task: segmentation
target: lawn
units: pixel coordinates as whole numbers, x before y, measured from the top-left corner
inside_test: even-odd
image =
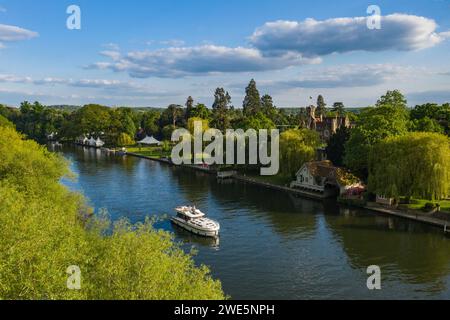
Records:
[[[423,208],[428,203],[439,203],[441,208],[441,211],[449,212],[450,214],[450,200],[434,201],[427,200],[423,199],[412,199],[410,204],[407,206],[411,209],[419,210]]]
[[[131,147],[126,147],[127,151],[127,152],[134,153],[144,156],[148,157],[157,158],[170,157],[171,152],[169,151],[163,151],[161,147],[157,146],[145,146],[141,147],[137,146],[129,146]]]

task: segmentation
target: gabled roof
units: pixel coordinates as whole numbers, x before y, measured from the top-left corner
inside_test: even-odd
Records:
[[[308,171],[312,176],[316,178],[318,177],[327,178],[333,181],[337,184],[341,186],[346,186],[355,184],[360,183],[359,179],[347,170],[337,167],[333,166],[332,162],[328,160],[323,161],[317,161],[309,162],[305,163],[302,167],[297,173],[297,175],[306,167]]]

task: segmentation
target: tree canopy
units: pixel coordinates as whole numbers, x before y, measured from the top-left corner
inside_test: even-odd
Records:
[[[280,163],[281,173],[287,176],[292,176],[301,168],[304,163],[314,160],[316,154],[316,150],[320,145],[320,138],[317,132],[307,129],[293,129],[283,132],[280,136]]]
[[[66,161],[56,154],[50,152],[33,141],[25,140],[12,128],[0,126],[0,193],[2,197],[0,204],[0,299],[180,299],[223,299],[224,295],[219,282],[212,279],[207,266],[196,267],[191,255],[186,253],[174,242],[171,234],[154,229],[150,220],[133,226],[124,220],[113,224],[103,215],[91,216],[92,211],[82,196],[67,189],[60,184],[60,178],[70,174]],[[68,277],[67,267],[77,265],[81,271],[81,290],[69,290],[66,285]]]
[[[449,138],[441,134],[433,133],[420,133],[412,132],[399,136],[389,137],[377,143],[370,152],[369,179],[369,189],[375,193],[391,197],[397,197],[401,196],[412,197],[416,197],[433,200],[445,198],[449,195],[450,187],[450,142]]]
[[[344,164],[361,178],[367,179],[368,169],[368,156],[373,145],[387,137],[405,134],[408,130],[408,112],[406,107],[406,103],[400,92],[396,91],[388,91],[386,95],[380,98],[375,107],[370,107],[365,109],[361,112],[356,126],[351,132],[350,137],[345,147],[346,151],[344,159]]]

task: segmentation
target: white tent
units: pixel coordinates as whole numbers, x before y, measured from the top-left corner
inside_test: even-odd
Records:
[[[97,138],[96,143],[95,141],[97,147],[102,147],[106,144],[99,138]]]
[[[96,146],[96,140],[92,137],[88,140],[88,144],[91,146]]]
[[[147,137],[142,140],[138,142],[139,144],[152,145],[159,145],[157,146],[161,145],[161,142],[154,138],[153,136],[151,137],[145,136]]]

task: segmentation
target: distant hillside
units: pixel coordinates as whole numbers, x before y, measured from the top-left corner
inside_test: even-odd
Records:
[[[49,105],[51,106],[47,106],[47,107],[52,109],[70,112],[73,112],[81,108],[83,106],[73,105]],[[152,110],[160,111],[161,112],[165,110],[165,108],[142,107],[129,107],[133,110],[137,112],[146,112]]]

